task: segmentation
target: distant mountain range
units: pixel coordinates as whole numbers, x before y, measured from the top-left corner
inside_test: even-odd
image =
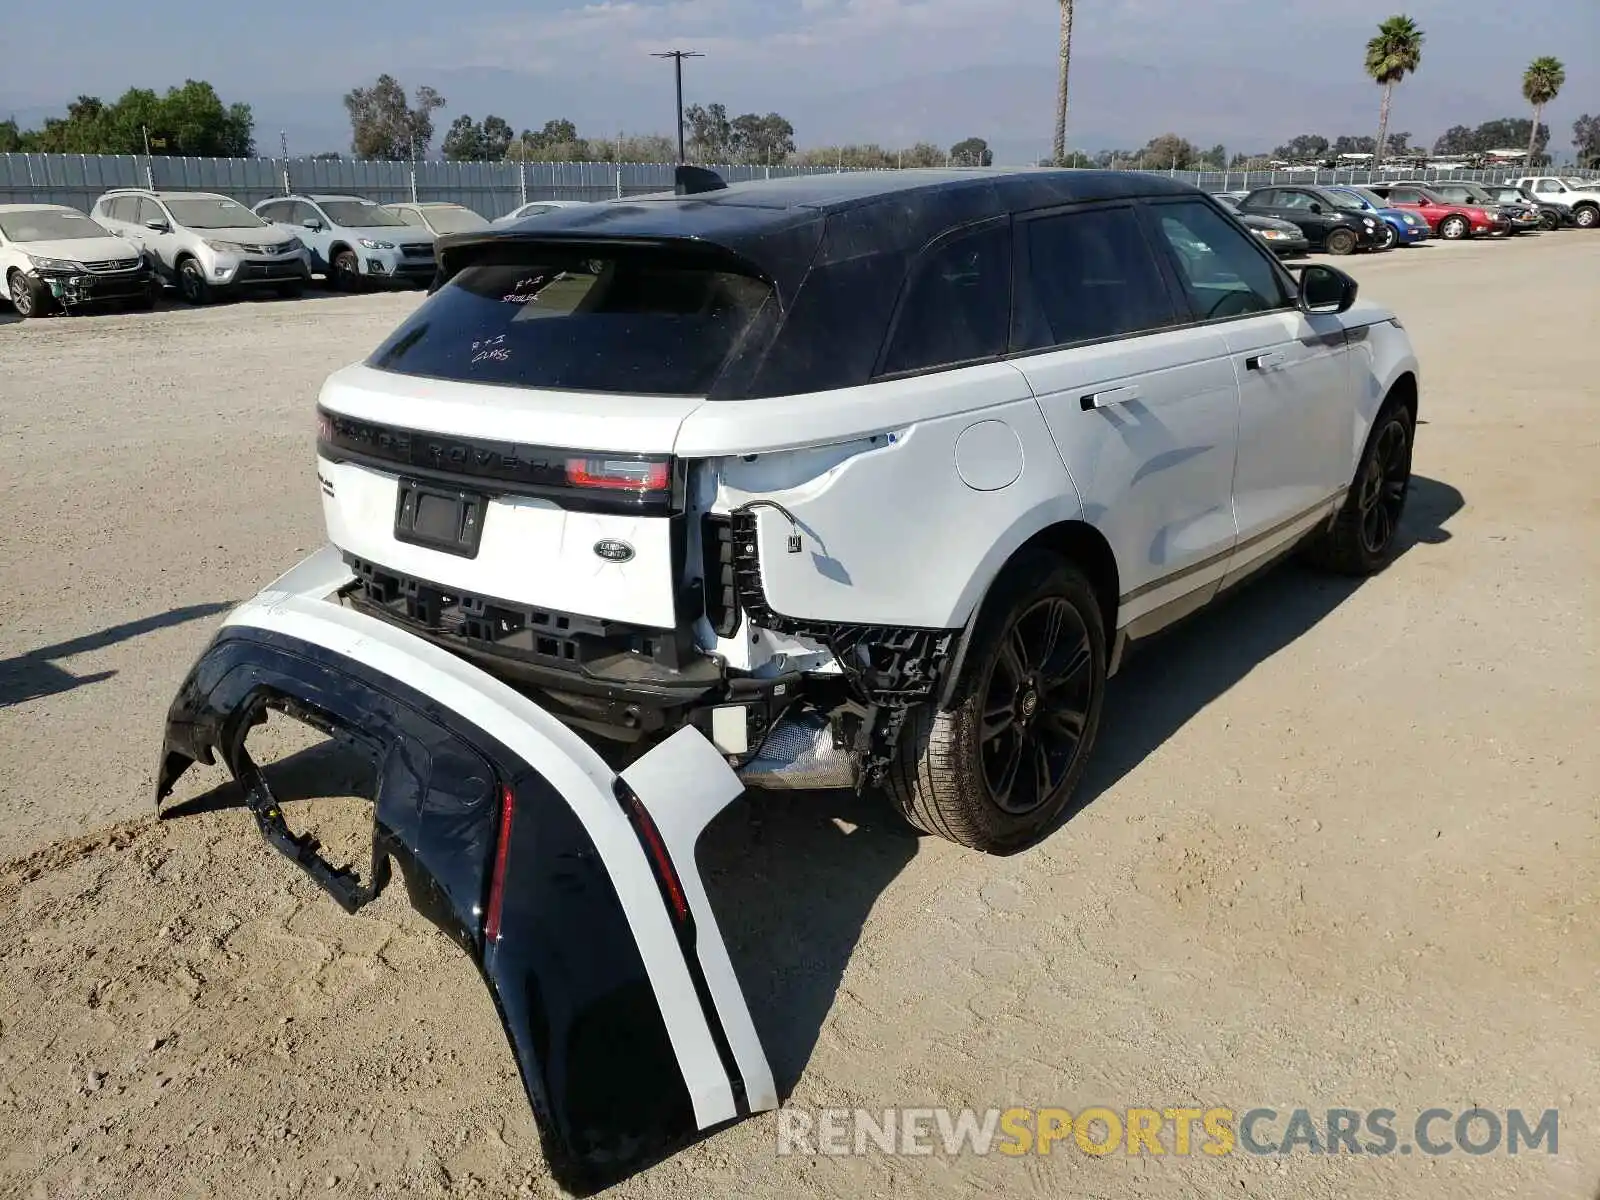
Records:
[[[1074,63],[1070,144],[1077,149],[1137,148],[1159,133],[1175,132],[1204,147],[1221,142],[1231,151],[1267,151],[1298,133],[1367,134],[1376,126],[1378,91],[1359,77],[1330,81],[1302,72],[1288,60],[1231,72],[1176,63],[1148,64],[1080,53]],[[688,102],[722,100],[732,112],[777,110],[793,121],[801,146],[871,141],[894,149],[923,139],[945,147],[967,136],[985,137],[1003,165],[1035,161],[1049,152],[1055,83],[1052,67],[1035,62],[974,65],[883,82],[868,88],[831,93],[805,79],[775,81],[751,95],[696,96],[690,70]],[[673,98],[669,72],[644,71],[629,79],[580,68],[556,77],[502,69],[396,70],[403,83],[435,85],[450,103],[436,118],[439,135],[458,114],[500,114],[520,130],[556,117],[570,117],[586,137],[671,131]],[[254,108],[258,151],[276,155],[282,130],[293,156],[333,149],[348,154],[349,134],[340,92],[270,91],[245,95],[213,79],[226,100],[244,99]],[[1517,107],[1419,78],[1399,90],[1392,127],[1428,144],[1448,126],[1519,113]],[[66,103],[14,102],[0,94],[0,115],[13,115],[27,128],[63,111]],[[1559,154],[1568,138],[1558,120],[1553,141]]]

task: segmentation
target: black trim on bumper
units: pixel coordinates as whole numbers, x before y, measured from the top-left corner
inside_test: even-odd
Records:
[[[453,712],[390,677],[317,646],[251,627],[225,627],[197,661],[170,708],[158,775],[157,805],[193,761],[211,763],[217,752],[248,787],[255,784],[243,748],[246,732],[267,707],[279,709],[353,740],[381,762],[375,806],[372,885],[382,885],[380,862],[398,861],[414,906],[468,952],[486,980],[513,1048],[554,1176],[568,1191],[588,1195],[671,1153],[699,1135],[693,1109],[650,979],[612,881],[581,820],[548,781],[516,754]],[[508,785],[515,795],[499,941],[485,946],[482,924],[497,836],[498,788]],[[269,841],[298,862],[304,858],[269,835]]]

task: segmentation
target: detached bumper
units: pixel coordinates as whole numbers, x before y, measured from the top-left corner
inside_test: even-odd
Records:
[[[682,730],[617,775],[581,740],[525,697],[447,652],[381,622],[322,599],[352,578],[332,549],[313,556],[232,614],[189,674],[169,712],[158,774],[157,805],[191,764],[220,758],[239,781],[262,834],[350,912],[374,898],[398,864],[413,904],[472,956],[495,1000],[558,1182],[585,1195],[669,1154],[705,1130],[778,1103],[772,1076],[698,872],[693,851],[702,830],[743,788],[717,751],[695,730]],[[370,871],[364,881],[322,859],[315,840],[291,833],[245,745],[245,734],[273,709],[352,742],[378,763]]]

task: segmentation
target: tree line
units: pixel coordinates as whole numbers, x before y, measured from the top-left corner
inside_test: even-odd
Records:
[[[47,118],[38,129],[22,130],[14,119],[0,120],[0,152],[107,154],[155,154],[212,157],[250,157],[255,154],[253,114],[248,103],[225,105],[209,82],[188,80],[182,86],[169,88],[164,95],[142,88],[131,88],[110,104],[95,96],[81,95],[68,105],[64,116]]]
[[[248,103],[225,104],[209,82],[190,80],[163,93],[133,87],[112,103],[84,94],[37,129],[21,130],[13,119],[0,121],[0,151],[246,157],[256,154],[253,113]],[[779,113],[730,115],[724,104],[690,106],[685,115],[687,157],[696,162],[882,168],[992,165],[994,156],[985,139],[971,136],[946,148],[925,142],[899,148],[870,143],[799,148],[792,123]],[[660,134],[583,136],[570,119],[557,118],[518,133],[506,119],[492,114],[479,121],[464,113],[449,123],[440,142],[444,158],[457,161],[667,162],[676,158],[676,140]],[[1181,170],[1260,169],[1275,160],[1305,163],[1334,161],[1342,154],[1417,156],[1426,152],[1406,132],[1390,134],[1384,121],[1378,137],[1301,134],[1270,152],[1227,154],[1222,145],[1204,149],[1173,133],[1160,134],[1141,148],[1108,150],[1092,156],[1076,151],[1048,161],[1070,166],[1171,168]],[[400,161],[428,156],[436,136],[436,114],[449,106],[437,89],[423,85],[409,93],[387,73],[368,86],[353,88],[343,99],[351,126],[351,153],[358,158]],[[1550,126],[1529,118],[1503,117],[1474,126],[1454,125],[1433,143],[1433,155],[1466,156],[1527,145],[1532,162],[1549,162]],[[1564,81],[1559,62],[1541,59],[1530,65],[1523,93],[1539,114]],[[1573,124],[1573,144],[1583,165],[1600,166],[1600,117],[1585,113]],[[1391,76],[1399,59],[1420,63],[1420,43],[1401,54],[1386,39],[1372,63]],[[1392,29],[1380,39],[1409,35]]]

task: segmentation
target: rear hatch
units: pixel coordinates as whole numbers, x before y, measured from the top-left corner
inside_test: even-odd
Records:
[[[706,252],[650,246],[520,243],[506,246],[512,261],[469,265],[417,310],[365,363],[334,374],[323,388],[319,406],[319,473],[329,537],[349,558],[406,582],[465,592],[474,606],[497,601],[542,610],[551,622],[577,617],[664,629],[678,627],[678,596],[685,582],[687,477],[671,454],[679,427],[700,405],[772,296],[769,284]]]

